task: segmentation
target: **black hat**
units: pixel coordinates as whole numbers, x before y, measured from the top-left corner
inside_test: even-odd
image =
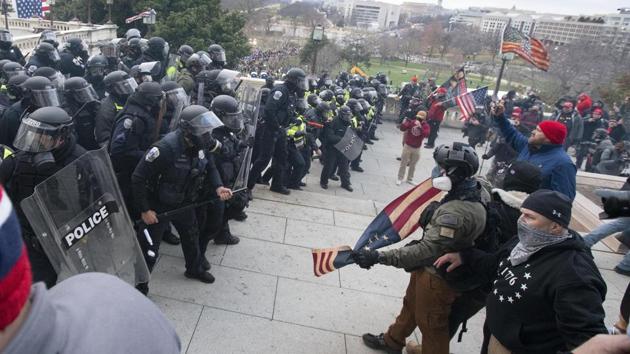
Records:
[[[524,201],[521,207],[538,213],[568,229],[571,218],[572,200],[565,195],[559,192],[543,189],[534,192],[527,198]]]
[[[514,161],[508,168],[505,175],[503,183],[503,189],[507,191],[518,191],[530,194],[539,189],[542,179],[542,174],[541,169],[537,166],[525,161]]]

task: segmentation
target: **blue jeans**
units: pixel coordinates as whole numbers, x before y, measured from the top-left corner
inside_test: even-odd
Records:
[[[630,217],[619,217],[621,218],[614,219],[608,222],[604,223],[593,230],[588,234],[584,236],[584,241],[588,247],[592,247],[596,243],[610,235],[618,232],[622,232],[630,229]],[[618,267],[626,271],[630,271],[630,252],[628,252],[619,264]]]

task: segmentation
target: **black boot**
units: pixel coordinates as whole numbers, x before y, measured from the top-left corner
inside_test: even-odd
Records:
[[[211,269],[211,265],[205,256],[204,256],[202,260],[201,266],[205,271],[209,271]]]
[[[178,245],[182,242],[181,241],[177,236],[173,234],[171,229],[169,226],[165,232],[162,238],[163,241],[169,244],[174,245]]]
[[[353,187],[352,189],[351,185],[342,185],[341,187],[346,190],[350,192],[353,192]]]
[[[278,193],[285,195],[289,195],[290,194],[290,190],[285,187],[272,187],[271,186],[270,191]]]
[[[364,172],[364,169],[362,167],[358,166],[352,166],[351,169],[353,171],[360,172]]]
[[[384,339],[384,334],[382,333],[378,335],[374,335],[369,333],[367,333],[362,336],[363,341],[365,345],[373,349],[380,350],[384,351],[389,354],[397,354],[402,353],[402,350],[397,350],[392,348],[388,346]]]
[[[232,218],[237,221],[241,221],[241,222],[246,220],[248,216],[244,211],[241,211]]]
[[[210,273],[206,271],[198,273],[192,273],[187,271],[183,274],[188,278],[192,279],[196,279],[202,282],[207,283],[214,283],[215,279],[213,275]]]
[[[338,176],[333,174],[333,175],[330,176],[329,179],[335,181],[339,181],[339,177]]]
[[[224,232],[222,232],[219,236],[214,239],[214,243],[218,245],[223,245],[221,244],[228,245],[234,245],[239,243],[240,239],[236,236],[233,235],[228,231]]]

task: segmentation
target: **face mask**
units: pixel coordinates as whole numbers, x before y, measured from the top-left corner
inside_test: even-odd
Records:
[[[517,265],[526,261],[535,253],[543,248],[563,241],[571,237],[568,233],[563,236],[550,234],[541,230],[536,230],[529,226],[520,219],[518,219],[517,224],[519,242],[510,253],[510,260],[513,265]]]
[[[32,159],[33,165],[38,172],[44,174],[50,174],[55,168],[55,159],[52,152],[41,152],[33,155]]]
[[[440,190],[448,192],[452,189],[452,183],[451,179],[447,176],[438,176],[440,177],[433,178],[432,181],[433,187]]]

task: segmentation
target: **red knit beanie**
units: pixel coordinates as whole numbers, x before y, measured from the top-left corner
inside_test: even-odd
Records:
[[[565,125],[559,122],[555,121],[543,121],[537,126],[549,140],[550,140],[551,144],[563,144],[565,140],[567,134],[567,130]]]
[[[9,325],[17,318],[29,297],[32,280],[31,270],[26,248],[22,240],[19,222],[13,210],[11,202],[0,185],[0,330],[4,330]]]

